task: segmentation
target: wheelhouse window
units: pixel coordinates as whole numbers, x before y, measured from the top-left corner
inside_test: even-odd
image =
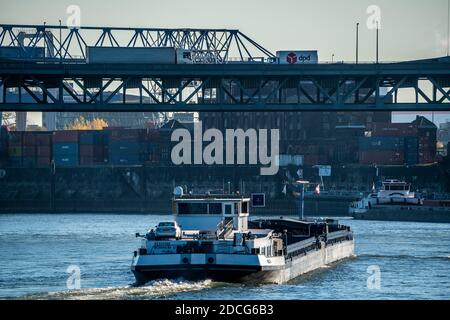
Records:
[[[232,213],[232,205],[230,204],[227,204],[224,206],[225,212],[226,215],[231,215]]]
[[[222,213],[222,203],[210,203],[209,206],[209,214],[216,215],[221,215]]]
[[[241,212],[244,213],[248,213],[248,202],[242,202],[241,208]]]
[[[207,214],[207,204],[205,203],[193,203],[182,202],[178,203],[178,214],[180,215],[197,214],[195,215]]]

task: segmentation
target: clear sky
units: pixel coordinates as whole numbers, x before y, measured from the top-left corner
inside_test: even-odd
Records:
[[[446,55],[448,34],[447,30],[448,0],[339,0],[282,0],[272,1],[250,0],[230,0],[226,1],[206,0],[68,0],[0,0],[0,23],[39,24],[45,21],[49,24],[58,24],[59,19],[65,21],[68,16],[66,10],[69,5],[78,5],[81,9],[81,25],[104,26],[171,27],[228,28],[237,28],[273,52],[284,49],[318,49],[320,60],[330,60],[333,53],[336,60],[355,60],[355,24],[360,21],[360,61],[371,61],[375,60],[375,31],[370,29],[365,25],[370,15],[366,12],[369,5],[376,5],[381,9],[380,59],[384,61],[394,61],[427,58]],[[441,121],[450,118],[450,114],[445,115],[436,115],[436,119]]]

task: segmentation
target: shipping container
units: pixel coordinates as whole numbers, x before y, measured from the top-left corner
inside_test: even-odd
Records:
[[[157,129],[148,129],[147,132],[147,141],[152,142],[158,142],[160,139],[160,131]]]
[[[101,63],[120,64],[125,63],[148,64],[176,64],[176,50],[172,47],[95,47],[86,47],[87,57],[87,63]]]
[[[23,134],[22,141],[22,145],[25,146],[35,146],[36,144],[36,134],[33,132],[24,132]]]
[[[8,159],[7,164],[8,162],[8,166],[13,167],[22,167],[22,157],[20,156],[9,156]]]
[[[108,159],[100,157],[101,158],[95,157],[84,157],[80,156],[80,160],[79,161],[80,165],[86,166],[87,165],[104,165],[108,163]]]
[[[369,125],[368,129],[372,131],[372,136],[396,136],[398,137],[417,136],[418,130],[417,132],[417,127],[409,123],[380,123],[374,122]]]
[[[108,135],[106,131],[90,131],[88,132],[84,132],[80,133],[79,137],[80,145],[102,145],[108,142]]]
[[[111,141],[109,145],[109,155],[124,155],[131,154],[129,155],[136,154],[144,154],[148,152],[148,148],[146,143],[141,142],[129,141]]]
[[[36,167],[41,168],[45,168],[50,166],[51,162],[51,158],[49,157],[39,157],[39,155],[36,159]]]
[[[39,157],[46,157],[50,158],[51,156],[51,147],[49,146],[37,146],[36,149],[36,156]]]
[[[30,157],[28,156],[35,157],[36,155],[36,146],[34,146],[24,145],[22,149],[22,155],[25,157]]]
[[[143,129],[115,129],[113,130],[107,130],[109,137],[109,142],[116,141],[146,141],[147,139],[147,130]]]
[[[139,155],[115,155],[111,156],[111,154],[109,158],[109,163],[113,165],[139,165],[143,164],[144,160],[143,156]]]
[[[57,143],[64,142],[62,143],[69,142],[78,142],[79,132],[80,131],[72,130],[63,130],[59,131],[55,131],[53,134],[53,143]]]
[[[21,157],[22,155],[22,147],[20,146],[9,145],[8,148],[8,152],[7,152],[9,157]]]
[[[403,151],[404,147],[404,137],[385,137],[363,137],[359,138],[359,147],[360,151],[374,151],[378,150],[383,151]]]
[[[36,145],[39,146],[50,146],[52,142],[52,133],[42,133],[36,135]]]
[[[55,155],[54,158],[55,166],[59,166],[59,167],[63,166],[67,166],[72,167],[78,166],[78,155]]]
[[[277,58],[279,64],[317,64],[318,62],[318,52],[316,51],[308,51],[295,50],[291,51],[278,51],[276,52]]]
[[[78,143],[74,142],[69,142],[67,143],[54,143],[53,146],[53,152],[54,156],[59,155],[78,155]]]
[[[405,163],[409,165],[414,165],[418,163],[418,154],[417,152],[415,153],[405,153]]]
[[[36,59],[43,58],[44,56],[44,47],[25,47],[25,48],[14,46],[1,46],[0,49],[0,58],[9,59],[21,59],[25,58],[32,59]]]
[[[359,156],[359,163],[366,165],[402,165],[405,163],[404,154],[403,152],[389,151],[360,151]]]
[[[23,156],[22,159],[22,167],[30,168],[34,168],[36,165],[36,158],[35,156],[31,157]]]
[[[22,142],[23,132],[19,131],[10,131],[9,134],[8,141],[8,145],[11,146],[22,146]]]
[[[104,157],[105,154],[107,154],[105,149],[103,146],[91,145],[80,145],[79,150],[80,157]]]

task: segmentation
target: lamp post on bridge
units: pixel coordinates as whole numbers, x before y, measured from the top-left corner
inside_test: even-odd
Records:
[[[356,64],[358,64],[359,58],[359,26],[360,22],[356,23]]]

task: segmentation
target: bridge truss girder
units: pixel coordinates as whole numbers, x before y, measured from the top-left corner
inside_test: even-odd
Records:
[[[215,56],[218,62],[225,62],[234,57],[239,61],[250,61],[274,56],[271,52],[238,30],[234,29],[193,29],[183,28],[173,29],[151,28],[92,27],[82,27],[78,28],[63,26],[39,25],[10,25],[0,24],[0,46],[14,47],[21,48],[25,55],[27,49],[37,47],[52,48],[52,54],[42,60],[51,61],[64,61],[71,62],[84,61],[86,57],[86,47],[90,46],[95,47],[172,47],[186,49],[199,52],[207,52]],[[230,54],[237,54],[231,58]]]
[[[450,111],[450,92],[447,79],[431,76],[416,76],[412,75],[396,76],[291,76],[182,76],[59,76],[24,74],[3,76],[0,80],[0,110],[5,111],[169,111],[389,111]],[[411,98],[407,101],[399,99],[399,92],[404,89],[409,89]],[[432,90],[423,89],[424,84]]]

